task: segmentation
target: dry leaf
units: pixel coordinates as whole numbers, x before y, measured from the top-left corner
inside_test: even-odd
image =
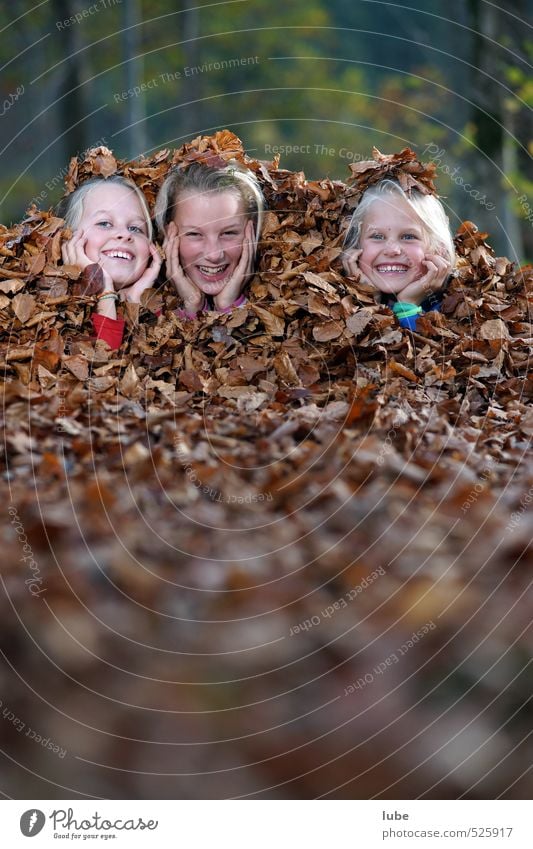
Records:
[[[13,311],[21,323],[25,324],[33,314],[35,307],[35,300],[33,296],[29,294],[20,293],[15,296],[12,301],[12,307]]]

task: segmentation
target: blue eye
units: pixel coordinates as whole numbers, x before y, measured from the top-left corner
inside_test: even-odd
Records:
[[[378,233],[374,233],[370,235],[369,238],[377,240],[381,240],[385,237],[382,234]]]
[[[416,234],[410,233],[405,233],[402,238],[412,240],[418,240],[419,238]]]
[[[144,235],[145,233],[144,228],[138,225],[130,225],[129,230],[136,233],[140,233]]]
[[[106,220],[102,220],[97,222],[97,226],[105,228],[111,226],[111,222]]]

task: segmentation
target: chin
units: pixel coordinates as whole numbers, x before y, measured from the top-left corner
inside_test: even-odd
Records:
[[[223,280],[225,281],[209,283],[204,281],[195,283],[202,293],[208,296],[215,296],[221,293],[225,287],[227,281]]]
[[[399,296],[414,280],[400,281],[378,279],[373,283],[383,294],[395,295]]]
[[[114,283],[114,287],[117,292],[129,287],[133,284],[133,281],[124,281],[126,282],[118,281],[114,280],[113,283]]]

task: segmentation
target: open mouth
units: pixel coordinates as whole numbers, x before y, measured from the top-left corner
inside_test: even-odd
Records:
[[[198,265],[197,268],[199,273],[206,282],[213,283],[219,283],[226,280],[228,273],[229,263],[225,263],[215,266]]]
[[[409,270],[409,266],[401,264],[382,264],[377,266],[376,267],[376,271],[381,274],[401,274],[405,273]]]
[[[134,260],[134,255],[128,251],[118,250],[111,250],[109,251],[104,251],[103,254],[105,257],[130,262]]]

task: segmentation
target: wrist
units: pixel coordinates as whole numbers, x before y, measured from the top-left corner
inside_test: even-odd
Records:
[[[234,301],[228,304],[224,300],[220,301],[220,300],[214,297],[214,304],[218,312],[225,313],[229,312],[234,309],[244,305],[247,300],[244,294],[241,293]]]
[[[192,299],[184,299],[183,303],[183,307],[184,311],[188,317],[195,317],[197,313],[203,310],[205,306],[206,299],[203,293],[199,293],[199,297]]]
[[[420,305],[410,302],[402,301],[398,301],[393,304],[392,309],[393,312],[398,319],[403,318],[407,318],[419,315],[423,313],[423,309]]]
[[[419,307],[422,302],[428,296],[429,292],[420,292],[420,294],[416,294],[416,293],[405,295],[401,292],[396,296],[397,303],[402,304],[413,304],[418,307]]]

